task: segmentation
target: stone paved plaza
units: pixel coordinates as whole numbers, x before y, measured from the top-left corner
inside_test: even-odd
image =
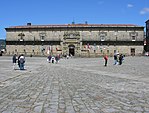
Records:
[[[25,67],[26,70],[20,71],[19,69],[13,70],[12,62],[12,58],[7,56],[2,56],[0,59],[0,113],[149,113],[149,57],[126,57],[123,65],[113,65],[113,58],[109,58],[108,65],[107,67],[104,67],[104,63],[103,58],[81,58],[61,59],[58,64],[51,64],[46,61],[46,57],[27,57]]]

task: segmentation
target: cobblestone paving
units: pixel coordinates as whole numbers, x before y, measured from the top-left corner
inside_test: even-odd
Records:
[[[53,64],[47,63],[45,57],[27,57],[25,66],[26,70],[20,71],[19,69],[13,70],[12,64],[11,57],[2,56],[0,59],[0,113],[149,113],[149,69],[148,71],[149,63],[149,57],[126,57],[122,66],[118,65],[114,66],[113,63],[114,63],[113,58],[109,58],[108,65],[107,67],[104,67],[104,63],[103,58],[81,58],[63,59],[57,64]]]

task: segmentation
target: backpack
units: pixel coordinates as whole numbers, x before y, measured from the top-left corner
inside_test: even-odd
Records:
[[[20,58],[20,63],[25,63],[25,62],[24,58]]]

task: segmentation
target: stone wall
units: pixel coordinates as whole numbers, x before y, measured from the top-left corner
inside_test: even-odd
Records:
[[[138,30],[135,26],[134,28],[130,27],[126,28],[127,27],[121,28],[110,28],[106,27],[104,28],[88,28],[76,29],[78,28],[72,29],[53,29],[23,29],[15,29],[7,30],[7,36],[6,41],[9,42],[6,47],[7,53],[9,55],[11,55],[15,53],[17,54],[21,54],[22,53],[28,55],[39,55],[37,56],[45,55],[49,55],[46,53],[53,54],[69,54],[69,45],[74,45],[75,56],[79,56],[94,57],[100,56],[104,54],[113,55],[115,50],[126,55],[131,55],[131,48],[135,48],[135,55],[139,55],[143,53],[143,44],[141,45],[133,45],[128,43],[133,41],[136,42],[143,42],[144,36],[144,30],[139,27],[138,26]],[[118,42],[116,41],[122,42],[127,40],[128,44],[122,45],[115,45],[114,46],[114,42]],[[18,41],[19,43],[21,41],[26,42],[30,41],[30,44],[18,45]],[[101,45],[102,42],[108,42],[112,41],[113,45],[108,45],[108,43],[104,45]],[[59,43],[58,45],[52,45],[53,40],[54,41],[60,42]],[[68,34],[69,35],[77,33],[77,35],[67,37],[64,35]],[[87,48],[83,48],[89,43],[91,48],[85,47]],[[33,42],[42,42],[42,44],[40,45]],[[51,48],[49,52],[48,48],[51,46],[52,46],[52,51]],[[95,42],[96,44],[96,50],[95,47]],[[13,44],[9,44],[12,42],[13,42]],[[86,44],[82,44],[85,42]]]

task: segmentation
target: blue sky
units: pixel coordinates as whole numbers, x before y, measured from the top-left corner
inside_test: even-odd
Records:
[[[89,24],[134,24],[142,26],[145,26],[145,21],[149,19],[149,0],[0,0],[0,39],[5,39],[6,37],[6,33],[4,28],[12,26],[22,25],[26,25],[26,23],[31,23],[34,25],[56,24],[71,24],[74,19],[75,23],[85,23],[86,20]]]

